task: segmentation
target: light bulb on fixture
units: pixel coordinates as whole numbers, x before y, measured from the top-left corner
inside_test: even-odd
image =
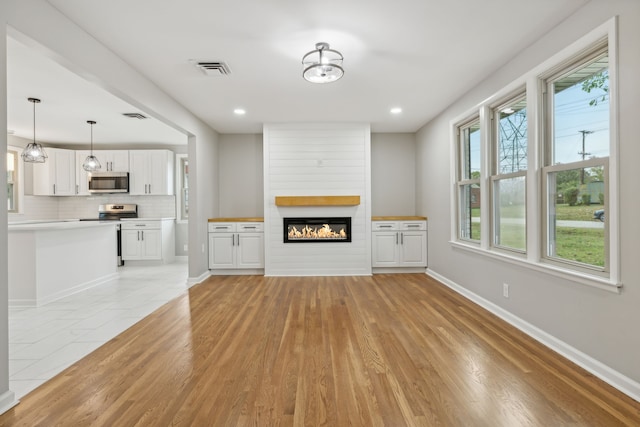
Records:
[[[336,81],[344,75],[344,70],[342,67],[343,57],[340,52],[331,49],[328,43],[320,42],[315,44],[316,50],[310,52],[303,56],[302,62],[303,66],[303,77],[308,81],[314,83],[328,83]]]
[[[82,167],[86,171],[90,172],[94,172],[101,169],[101,165],[97,157],[93,155],[93,125],[96,124],[96,121],[88,120],[87,122],[91,127],[91,151],[89,156],[85,160]]]
[[[36,98],[28,98],[28,101],[33,103],[33,142],[29,143],[22,152],[21,156],[24,162],[31,163],[44,163],[48,157],[46,154],[42,145],[36,142],[36,132],[35,105],[41,102],[41,100]]]

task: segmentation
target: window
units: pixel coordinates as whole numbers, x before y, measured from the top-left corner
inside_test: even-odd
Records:
[[[458,202],[459,210],[458,214],[459,222],[459,238],[465,240],[479,242],[481,238],[480,224],[481,216],[481,195],[480,188],[481,166],[481,153],[480,122],[478,116],[466,124],[458,127],[460,159],[458,185]]]
[[[515,97],[501,104],[492,110],[493,129],[492,136],[493,162],[492,166],[493,172],[491,179],[492,189],[492,219],[493,246],[500,248],[521,252],[526,252],[526,188],[527,158],[527,129],[526,96],[523,92]]]
[[[606,223],[593,220],[593,211],[600,209],[606,210],[608,179],[608,160],[610,147],[609,72],[609,61],[607,47],[603,46],[544,80],[546,92],[545,109],[545,135],[543,176],[546,207],[544,214],[546,225],[544,258],[550,261],[568,264],[574,268],[601,271],[608,270],[608,233]]]
[[[177,201],[178,220],[184,221],[188,220],[189,209],[188,186],[188,174],[189,170],[188,163],[188,156],[185,154],[177,154],[176,170],[177,182],[178,189],[177,194],[178,194]]]
[[[18,208],[19,197],[18,166],[19,152],[8,147],[6,160],[7,170],[7,194],[8,212],[13,213],[18,213]]]
[[[616,22],[611,20],[509,85],[452,122],[453,170],[452,214],[457,220],[451,231],[453,244],[461,249],[501,259],[592,286],[615,291],[621,287],[619,265],[618,184],[616,171],[618,154],[616,120],[617,106],[615,102],[616,86]]]

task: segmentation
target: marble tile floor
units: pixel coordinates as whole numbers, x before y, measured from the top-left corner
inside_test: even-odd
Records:
[[[188,269],[186,260],[171,264],[148,266],[119,266],[119,277],[106,283],[37,308],[9,307],[9,386],[19,399],[66,368],[87,355],[169,301],[185,292],[187,288]]]

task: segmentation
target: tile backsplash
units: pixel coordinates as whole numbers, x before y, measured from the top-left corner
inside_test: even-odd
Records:
[[[90,218],[98,216],[98,208],[99,204],[118,203],[133,203],[138,205],[138,216],[142,218],[172,218],[176,216],[175,205],[175,196],[135,196],[111,194],[94,196],[55,197],[39,196],[24,196],[23,205],[23,214],[9,214],[8,222],[34,220],[59,219]]]

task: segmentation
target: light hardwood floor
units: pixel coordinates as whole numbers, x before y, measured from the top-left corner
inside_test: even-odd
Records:
[[[23,398],[20,404],[0,417],[0,425],[53,426],[266,426],[279,425],[310,426],[565,426],[640,426],[639,404],[424,274],[363,277],[268,278],[257,276],[213,277],[169,303]]]

